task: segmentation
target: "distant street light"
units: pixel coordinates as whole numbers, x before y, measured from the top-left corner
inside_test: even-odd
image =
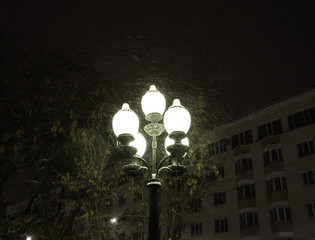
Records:
[[[111,224],[115,224],[117,222],[117,218],[114,218],[110,219]]]
[[[145,170],[149,172],[149,178],[147,185],[150,189],[150,204],[149,231],[148,240],[159,240],[159,219],[158,196],[158,189],[161,185],[159,175],[161,171],[166,170],[170,173],[178,176],[184,173],[186,168],[183,164],[183,159],[189,149],[189,142],[186,134],[190,128],[191,118],[189,113],[181,104],[179,99],[175,99],[172,104],[165,113],[166,102],[164,96],[156,89],[155,85],[151,85],[149,89],[142,98],[141,105],[146,118],[150,123],[144,127],[145,132],[152,137],[152,161],[150,162],[142,158],[146,148],[146,142],[144,138],[139,132],[139,119],[135,112],[129,108],[129,104],[124,103],[121,110],[118,111],[113,118],[113,130],[118,139],[118,149],[124,158],[128,160],[128,164],[123,167],[126,172],[130,174],[135,174],[141,170]],[[165,141],[165,148],[168,155],[157,163],[156,159],[157,142],[156,137],[162,134],[165,129],[168,135]],[[162,168],[162,164],[168,159],[170,159],[171,164]],[[164,114],[164,125],[158,122],[163,119],[163,112]]]

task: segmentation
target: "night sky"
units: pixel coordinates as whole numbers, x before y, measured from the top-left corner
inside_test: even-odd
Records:
[[[215,1],[211,0],[179,1],[141,1],[137,0],[121,1],[94,0],[84,1],[73,0],[53,1],[20,1],[12,0],[1,4],[0,9],[1,25],[6,24],[17,33],[23,33],[27,40],[54,51],[80,51],[87,52],[86,64],[96,65],[102,76],[102,81],[108,82],[117,95],[122,97],[121,103],[128,100],[122,90],[132,91],[137,101],[154,82],[168,98],[181,98],[183,103],[193,101],[201,91],[204,93],[209,109],[220,109],[218,117],[219,121],[239,115],[293,94],[314,84],[315,16],[315,8],[311,1]],[[128,99],[133,94],[128,93]]]

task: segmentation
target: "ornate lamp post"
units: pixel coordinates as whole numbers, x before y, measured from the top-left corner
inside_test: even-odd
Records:
[[[139,126],[139,119],[135,112],[130,109],[128,104],[124,103],[121,110],[118,111],[113,118],[113,130],[118,139],[118,148],[123,157],[129,161],[123,168],[128,174],[134,174],[142,170],[149,172],[149,178],[147,184],[150,190],[150,203],[149,230],[148,240],[159,240],[159,219],[158,196],[158,189],[162,186],[159,177],[161,171],[166,170],[170,173],[178,176],[184,173],[186,168],[183,164],[183,159],[188,150],[188,139],[186,135],[190,127],[191,118],[189,112],[183,107],[178,99],[173,100],[173,105],[164,113],[165,109],[166,103],[164,96],[156,89],[155,85],[151,85],[149,89],[142,98],[141,105],[146,118],[150,123],[144,127],[145,132],[152,137],[152,161],[150,162],[142,158],[145,151],[146,145],[144,137],[138,132]],[[169,134],[165,140],[165,146],[168,156],[157,162],[156,158],[157,144],[157,137],[165,131]],[[163,166],[169,158],[171,165]],[[159,123],[163,118],[163,112],[164,114],[164,125]]]

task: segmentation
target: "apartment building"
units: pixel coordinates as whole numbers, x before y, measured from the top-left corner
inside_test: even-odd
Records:
[[[181,239],[209,239],[276,240],[315,239],[315,153],[314,149],[315,133],[315,89],[314,87],[295,95],[219,125],[211,130],[211,135],[215,137],[215,141],[209,146],[210,150],[209,164],[216,162],[220,163],[222,175],[221,179],[204,186],[205,193],[200,203],[200,211],[187,216],[183,222],[180,233]]]

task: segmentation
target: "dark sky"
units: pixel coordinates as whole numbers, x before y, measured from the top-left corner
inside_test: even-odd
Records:
[[[12,0],[0,6],[1,22],[10,25],[14,31],[26,33],[30,41],[40,44],[47,48],[59,51],[66,49],[85,51],[89,53],[86,63],[97,65],[105,81],[111,82],[111,86],[120,94],[119,89],[135,89],[135,95],[138,99],[151,83],[156,83],[168,97],[194,100],[200,91],[204,93],[210,110],[220,108],[222,119],[241,114],[295,93],[310,86],[315,83],[314,57],[315,33],[315,9],[311,1],[224,1],[220,0],[144,1],[137,0],[121,1],[96,0],[82,1],[77,0],[49,1],[20,1]]]

